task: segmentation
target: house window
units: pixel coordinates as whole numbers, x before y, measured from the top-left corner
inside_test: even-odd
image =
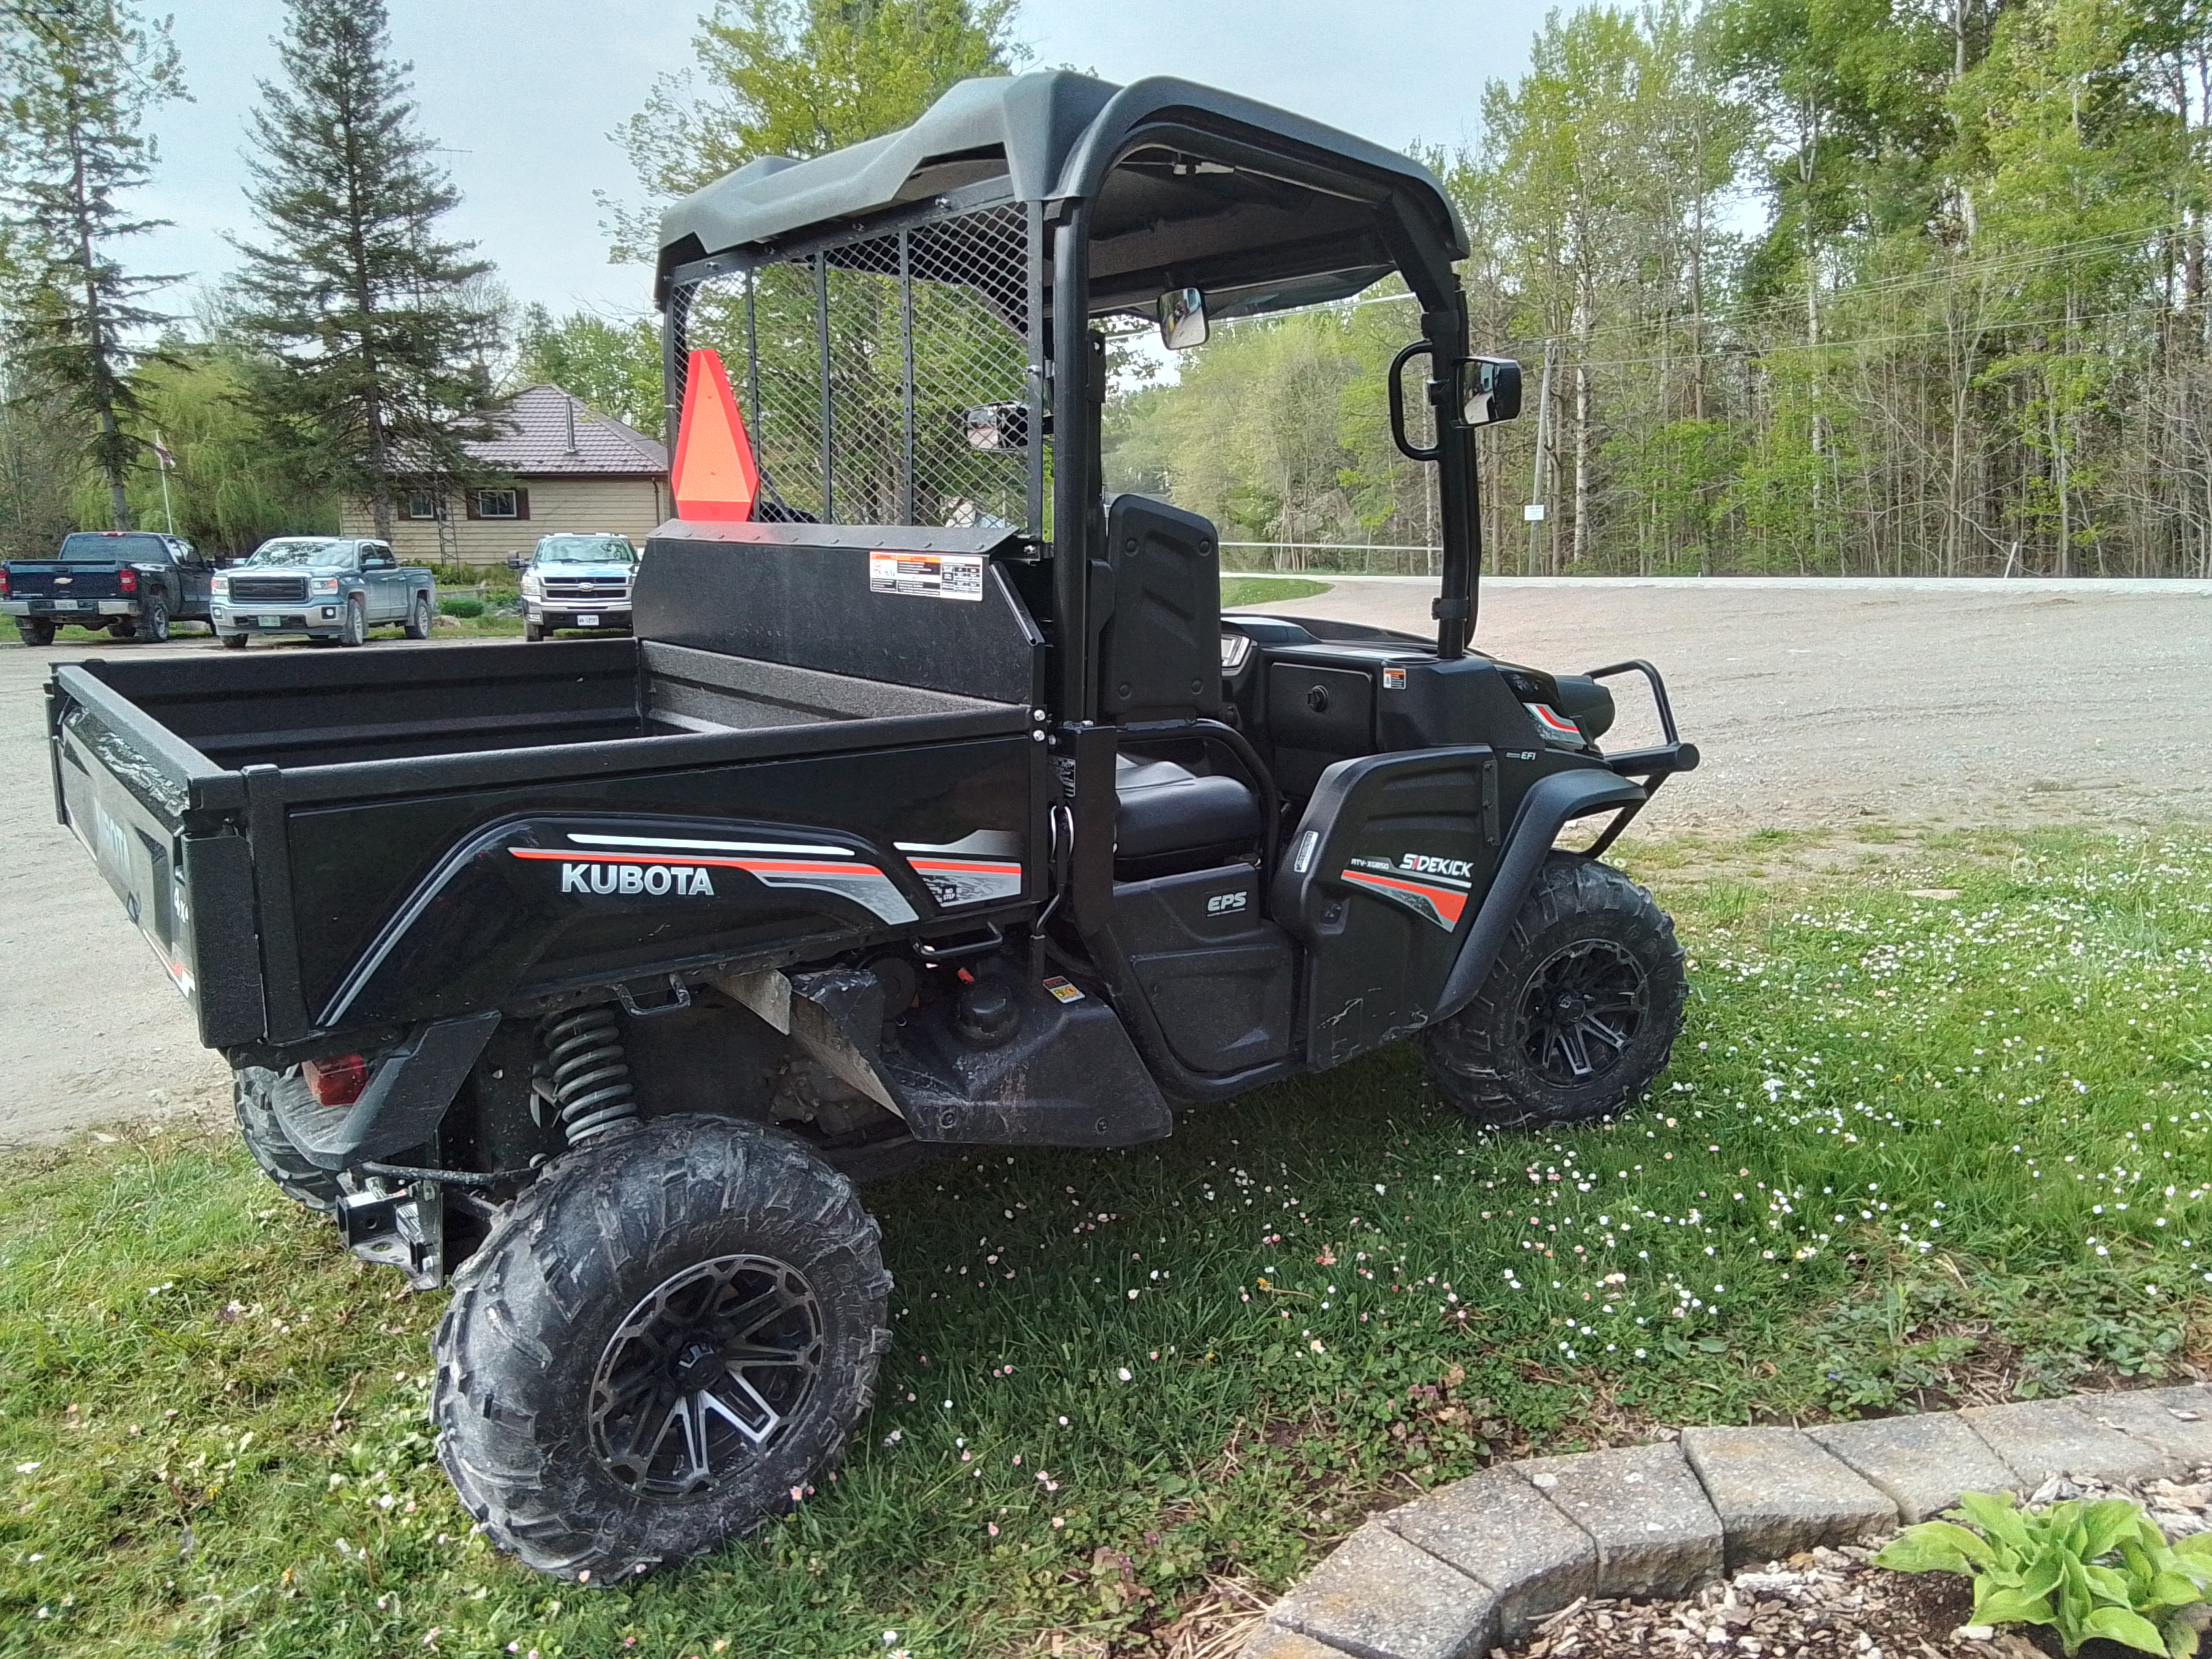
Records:
[[[404,516],[409,520],[434,521],[446,517],[446,499],[441,492],[425,490],[413,490],[407,495]]]
[[[482,520],[523,520],[528,518],[527,491],[517,489],[478,489],[471,494],[471,517]]]

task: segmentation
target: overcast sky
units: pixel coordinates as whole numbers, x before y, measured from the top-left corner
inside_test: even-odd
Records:
[[[450,222],[457,236],[475,240],[519,300],[565,311],[641,312],[647,305],[645,270],[610,265],[594,193],[638,194],[625,157],[606,135],[641,104],[657,75],[685,66],[700,0],[389,0],[396,52],[411,62],[422,118],[465,198]],[[1545,7],[1536,0],[1026,0],[1018,24],[1040,64],[1073,64],[1116,82],[1170,72],[1277,104],[1395,148],[1420,140],[1454,145],[1472,137],[1484,81],[1519,73]],[[155,181],[140,198],[150,216],[174,221],[133,256],[137,267],[213,278],[234,264],[224,234],[250,234],[240,154],[257,79],[274,76],[283,0],[191,0],[176,10],[175,30],[194,102],[164,109],[155,124],[163,156]]]

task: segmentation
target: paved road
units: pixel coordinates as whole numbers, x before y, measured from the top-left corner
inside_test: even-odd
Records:
[[[1484,587],[1478,644],[1497,656],[1551,670],[1581,669],[1642,656],[1665,673],[1681,732],[1704,750],[1704,769],[1668,785],[1648,814],[1650,827],[1752,828],[1829,825],[1870,814],[1902,822],[2135,821],[2212,818],[2212,585],[1934,584],[1741,581],[1492,581]],[[1326,594],[1266,607],[1431,634],[1429,586],[1410,580],[1345,580]],[[1656,729],[1625,714],[1620,733],[1627,741]]]
[[[1705,749],[1706,767],[1664,791],[1649,817],[1651,827],[1748,829],[1850,822],[1863,816],[1954,822],[2212,819],[2212,592],[1978,586],[1892,588],[1746,582],[1638,585],[1596,581],[1567,585],[1492,582],[1485,591],[1481,643],[1494,653],[1541,666],[1575,669],[1644,655],[1666,671],[1683,732]],[[166,1110],[227,1110],[225,1067],[198,1046],[179,999],[80,848],[52,819],[40,691],[51,661],[88,655],[210,653],[213,644],[199,636],[159,647],[0,647],[0,842],[9,849],[0,904],[0,1144],[46,1137],[73,1126]],[[1427,632],[1430,590],[1422,583],[1346,580],[1328,593],[1278,607]]]

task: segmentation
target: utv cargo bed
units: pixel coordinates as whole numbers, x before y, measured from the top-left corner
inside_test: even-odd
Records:
[[[744,963],[751,938],[793,933],[796,910],[824,909],[800,931],[819,945],[878,929],[921,929],[951,911],[953,931],[975,929],[971,911],[1022,896],[1036,768],[1026,706],[656,641],[615,639],[533,649],[489,643],[378,658],[332,654],[82,663],[58,668],[49,695],[62,810],[197,1011],[204,1042],[220,1048],[275,1046],[337,1028],[446,1015],[605,977],[634,953],[659,975],[690,957]],[[616,928],[532,915],[530,880],[639,882],[639,902],[665,906],[657,925]],[[943,849],[979,833],[999,853],[989,871],[940,872],[893,849]],[[664,816],[672,806],[715,818],[692,836],[623,836],[624,812]],[[785,809],[808,833],[778,832]],[[767,904],[731,902],[735,888]]]

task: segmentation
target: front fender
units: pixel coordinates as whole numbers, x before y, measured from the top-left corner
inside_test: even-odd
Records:
[[[1491,885],[1431,1015],[1431,1022],[1450,1018],[1472,999],[1487,975],[1561,830],[1570,821],[1609,809],[1639,804],[1647,798],[1646,787],[1607,769],[1592,769],[1553,773],[1529,787],[1516,813]]]

